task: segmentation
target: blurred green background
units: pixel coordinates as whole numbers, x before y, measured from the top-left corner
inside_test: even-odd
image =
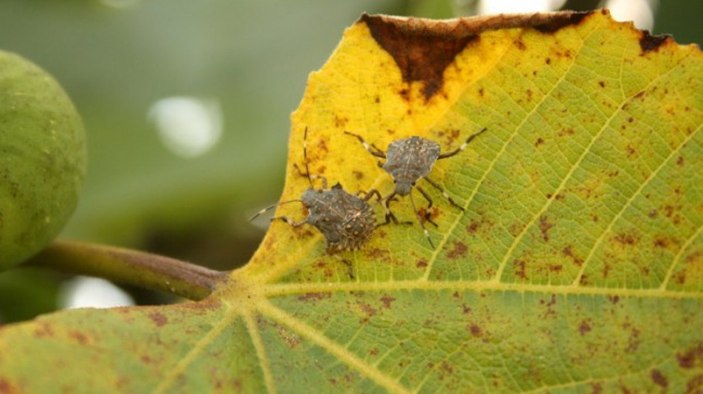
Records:
[[[0,0],[0,48],[21,54],[53,74],[70,94],[83,118],[89,138],[88,174],[79,208],[62,236],[136,248],[180,258],[222,270],[230,270],[248,261],[265,231],[246,220],[261,207],[276,201],[282,187],[290,115],[303,95],[308,73],[321,67],[340,39],[344,28],[353,23],[362,12],[435,17],[442,18],[501,10],[519,12],[528,1],[473,1],[369,0],[349,2],[314,0],[291,1],[217,0]],[[25,319],[57,308],[56,293],[66,276],[35,269],[22,268],[0,274],[0,323]],[[703,32],[697,25],[703,6],[701,1],[639,1],[651,5],[655,33],[672,33],[679,43],[703,42]],[[587,9],[604,5],[597,1],[550,1],[533,2],[569,9]],[[127,289],[139,303],[169,302],[167,296],[137,289]],[[631,5],[638,1],[625,0],[608,5],[621,8],[623,1]]]

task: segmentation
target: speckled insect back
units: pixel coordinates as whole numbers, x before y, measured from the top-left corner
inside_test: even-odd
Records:
[[[412,137],[392,142],[387,148],[386,157],[386,162],[381,167],[392,176],[395,184],[395,193],[402,196],[409,194],[415,185],[416,181],[428,175],[440,154],[440,146],[436,142],[420,137]]]
[[[307,127],[304,134],[303,150],[306,173],[301,172],[297,165],[295,167],[301,175],[307,177],[310,187],[303,194],[299,200],[291,200],[278,203],[259,211],[251,220],[279,205],[294,202],[301,202],[308,212],[304,220],[296,222],[285,216],[275,217],[270,220],[282,220],[293,227],[297,227],[307,224],[314,226],[325,236],[327,253],[359,249],[370,236],[377,226],[376,218],[373,210],[368,201],[371,197],[376,196],[380,202],[381,196],[376,190],[366,194],[363,198],[347,193],[340,184],[336,183],[332,188],[328,188],[326,178],[318,175],[310,175],[307,156]],[[315,189],[312,182],[313,177],[322,181],[322,189]]]
[[[361,136],[348,131],[344,132],[358,139],[365,149],[374,156],[385,159],[384,163],[378,164],[393,177],[395,190],[384,199],[384,203],[386,210],[386,224],[391,222],[398,223],[397,219],[390,209],[390,203],[398,195],[402,196],[409,195],[418,221],[430,245],[434,248],[434,245],[424,224],[424,220],[436,226],[438,225],[431,220],[429,212],[433,204],[432,199],[426,191],[415,183],[423,178],[432,186],[441,192],[446,199],[454,206],[463,211],[465,209],[457,204],[439,184],[427,177],[437,160],[451,157],[463,151],[474,138],[488,129],[484,128],[469,136],[465,142],[458,148],[446,153],[440,153],[441,148],[438,143],[428,139],[415,136],[394,141],[389,145],[386,152],[384,152],[372,144],[368,144]],[[412,189],[417,189],[428,202],[424,217],[420,217],[411,194]],[[377,192],[373,190],[369,193]]]
[[[373,211],[365,199],[347,193],[338,182],[330,189],[315,190],[311,188],[305,191],[301,199],[303,204],[309,212],[305,222],[317,228],[325,237],[327,246],[329,252],[359,249],[370,236],[376,226],[376,219]]]

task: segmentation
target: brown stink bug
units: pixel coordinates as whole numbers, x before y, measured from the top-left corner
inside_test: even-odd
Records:
[[[372,207],[368,204],[368,200],[375,195],[380,202],[381,196],[376,190],[365,194],[363,198],[347,193],[338,182],[328,189],[326,177],[316,175],[310,175],[307,156],[307,127],[304,134],[303,150],[306,173],[301,172],[297,165],[295,167],[301,175],[307,177],[310,186],[302,195],[300,199],[284,201],[263,209],[256,214],[251,220],[279,205],[294,202],[300,202],[309,213],[302,221],[296,222],[285,216],[275,217],[270,220],[281,220],[294,227],[299,227],[305,224],[313,225],[325,236],[328,253],[358,249],[369,238],[376,226],[376,219]],[[313,178],[322,180],[322,189],[315,189],[313,185]]]
[[[384,199],[384,205],[386,209],[386,220],[384,224],[388,224],[391,220],[397,224],[397,220],[390,209],[390,203],[397,196],[409,196],[418,221],[430,245],[435,248],[424,225],[425,220],[436,226],[438,225],[431,220],[429,211],[433,204],[431,197],[424,189],[416,184],[420,179],[424,179],[433,187],[440,191],[447,200],[454,206],[463,211],[465,209],[457,204],[439,184],[427,177],[436,161],[454,156],[464,150],[473,139],[488,129],[484,128],[469,136],[465,142],[458,148],[449,152],[441,153],[439,144],[431,140],[415,136],[393,141],[384,152],[372,144],[368,144],[361,136],[348,131],[344,132],[358,139],[365,149],[374,156],[385,159],[385,162],[379,162],[379,166],[391,175],[395,186],[394,191]],[[412,189],[417,189],[428,202],[424,217],[420,217],[411,194]]]

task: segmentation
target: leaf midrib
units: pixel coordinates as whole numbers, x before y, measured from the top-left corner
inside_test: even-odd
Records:
[[[423,290],[436,291],[451,290],[462,291],[469,290],[479,292],[486,291],[528,293],[536,293],[570,295],[592,295],[648,298],[691,299],[703,299],[703,292],[665,290],[658,288],[635,289],[583,286],[543,284],[530,284],[495,282],[491,280],[479,281],[426,281],[418,279],[414,280],[373,282],[308,283],[267,284],[263,289],[264,297],[273,297],[297,294],[317,293],[350,292]]]

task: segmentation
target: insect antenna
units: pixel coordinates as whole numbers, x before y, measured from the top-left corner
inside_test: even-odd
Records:
[[[454,156],[462,151],[470,144],[472,140],[487,130],[487,127],[484,127],[484,128],[477,132],[469,136],[465,142],[458,148],[452,151],[441,154],[438,156],[437,160],[443,159]]]
[[[301,202],[302,204],[302,200],[298,199],[293,199],[295,200],[289,200],[273,204],[259,211],[253,216],[249,219],[249,221],[253,221],[254,220],[261,215],[280,205],[282,205],[295,202]]]

